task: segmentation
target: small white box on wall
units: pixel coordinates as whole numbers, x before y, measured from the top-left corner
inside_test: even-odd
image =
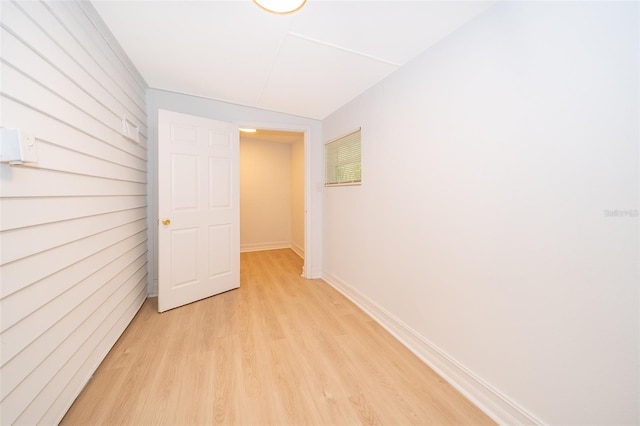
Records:
[[[36,163],[38,159],[37,145],[35,136],[15,128],[0,128],[0,162],[7,163],[14,165],[18,165],[26,163]]]
[[[131,121],[125,117],[122,120],[122,135],[128,139],[134,142],[139,144],[139,127],[137,126]]]

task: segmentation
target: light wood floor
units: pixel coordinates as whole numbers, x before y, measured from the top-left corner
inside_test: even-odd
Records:
[[[155,298],[147,300],[129,327],[116,344],[64,418],[61,424],[200,425],[219,424],[302,425],[307,424],[330,425],[374,424],[397,425],[493,424],[493,422],[352,303],[321,280],[305,280],[300,277],[302,262],[291,250],[243,253],[241,257],[241,288],[158,315]]]

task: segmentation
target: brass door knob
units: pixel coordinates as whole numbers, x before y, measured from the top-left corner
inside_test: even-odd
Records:
[[[171,223],[170,219],[166,218],[162,220],[162,224],[165,225],[169,225]]]

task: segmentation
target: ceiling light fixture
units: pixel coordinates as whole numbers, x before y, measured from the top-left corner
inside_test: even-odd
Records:
[[[239,128],[240,133],[241,132],[250,133],[254,133],[258,130],[257,129],[251,128]]]
[[[298,10],[303,7],[307,0],[253,0],[256,5],[269,12],[279,14],[287,14],[292,13]]]

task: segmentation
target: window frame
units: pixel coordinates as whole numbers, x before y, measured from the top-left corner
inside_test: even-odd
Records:
[[[325,171],[324,182],[324,187],[349,186],[358,186],[362,185],[362,167],[361,144],[361,126],[341,136],[333,139],[324,144],[324,167]],[[335,170],[330,174],[330,169],[331,165],[342,168],[343,172],[352,173],[357,169],[358,179],[339,179],[337,175],[340,174]],[[342,147],[345,159],[341,161],[339,158]]]

